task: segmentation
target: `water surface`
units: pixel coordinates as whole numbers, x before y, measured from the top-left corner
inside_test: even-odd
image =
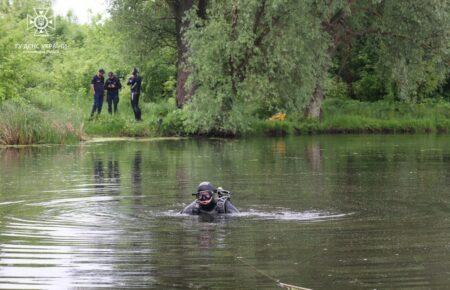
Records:
[[[422,289],[450,287],[450,136],[374,136],[339,136],[293,137],[283,139],[199,140],[194,139],[135,142],[127,141],[92,143],[73,146],[53,146],[0,149],[0,288],[58,289],[88,287],[166,289],[170,288],[273,289],[278,286],[267,275],[282,282],[315,289],[382,289],[415,288]],[[191,195],[198,183],[205,180],[233,191],[233,202],[242,212],[237,215],[213,219],[178,215],[179,211],[193,199]]]

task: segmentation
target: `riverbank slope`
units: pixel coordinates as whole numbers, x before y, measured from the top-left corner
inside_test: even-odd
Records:
[[[287,114],[285,120],[278,120],[260,119],[256,117],[247,120],[247,129],[242,131],[216,132],[191,132],[184,121],[189,117],[187,112],[176,108],[171,102],[149,103],[142,104],[143,122],[136,122],[133,117],[128,104],[124,102],[120,103],[118,115],[109,115],[105,107],[102,114],[93,120],[89,120],[89,105],[87,101],[75,106],[68,107],[43,105],[38,103],[3,102],[0,107],[1,118],[0,123],[0,144],[6,145],[19,144],[35,144],[52,143],[57,144],[74,143],[90,139],[94,137],[162,137],[185,136],[225,136],[230,137],[253,136],[281,136],[293,134],[352,133],[448,133],[450,129],[450,102],[431,100],[416,104],[401,102],[380,101],[376,102],[364,102],[351,100],[331,99],[324,102],[322,120],[313,120]]]

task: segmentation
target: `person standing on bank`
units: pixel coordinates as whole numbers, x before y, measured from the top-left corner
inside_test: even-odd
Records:
[[[141,121],[141,111],[139,107],[139,95],[140,97],[142,79],[141,78],[138,74],[138,72],[137,68],[133,68],[131,77],[128,80],[127,85],[129,85],[131,90],[131,104],[135,117],[136,121]]]
[[[91,119],[93,118],[96,111],[98,116],[102,110],[103,103],[103,99],[105,92],[105,70],[101,68],[102,69],[99,69],[96,75],[92,78],[91,83],[91,87],[94,94],[94,104],[92,107],[91,116],[90,120]]]
[[[108,111],[111,115],[113,110],[112,106],[113,107],[114,105],[114,114],[118,113],[117,112],[117,107],[119,100],[119,91],[122,87],[122,86],[119,79],[112,73],[114,72],[109,72],[108,74],[108,78],[105,83],[105,88],[107,91],[107,95]]]
[[[93,91],[94,95],[94,101],[92,110],[91,115],[91,119],[93,118],[96,111],[98,112],[97,116],[101,113],[104,95],[104,88],[105,90],[104,83],[105,83],[104,76],[105,71],[101,68],[93,78],[91,82],[91,87]]]

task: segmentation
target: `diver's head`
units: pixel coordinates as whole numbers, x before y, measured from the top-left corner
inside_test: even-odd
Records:
[[[203,182],[199,184],[197,191],[197,199],[199,204],[203,206],[207,206],[208,205],[213,201],[214,197],[214,192],[216,192],[216,188],[209,182]]]

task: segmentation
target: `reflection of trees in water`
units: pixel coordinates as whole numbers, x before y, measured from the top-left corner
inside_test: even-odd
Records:
[[[318,196],[322,197],[326,194],[327,190],[327,186],[326,173],[324,169],[323,159],[324,160],[322,144],[318,140],[314,140],[314,139],[306,144],[304,153],[308,166],[310,169],[308,173],[309,177],[309,187],[311,191],[312,196]]]
[[[306,158],[310,167],[313,172],[321,172],[322,170],[323,157],[322,153],[322,149],[320,143],[317,141],[313,141],[306,145],[305,154]]]
[[[40,189],[44,188],[48,190],[50,184],[52,188],[66,188],[71,181],[65,177],[74,172],[66,170],[68,164],[76,166],[80,161],[79,154],[77,156],[78,148],[74,146],[38,146],[34,147],[29,146],[25,147],[6,147],[0,148],[0,195],[6,196],[6,194],[16,195],[22,192],[27,195]]]
[[[445,167],[444,171],[445,173],[444,178],[446,184],[450,184],[450,154],[443,154],[443,155],[442,159]]]
[[[0,190],[5,200],[13,200],[35,190],[49,190],[49,173],[53,177],[60,172],[62,177],[51,180],[52,189],[75,187],[86,181],[80,171],[88,174],[88,180],[98,178],[103,187],[102,193],[111,190],[113,184],[120,184],[120,164],[130,193],[140,202],[142,194],[150,194],[142,191],[147,181],[155,182],[152,190],[161,203],[155,204],[147,203],[134,207],[132,218],[129,209],[129,197],[116,202],[88,203],[92,208],[71,208],[69,213],[92,213],[102,210],[107,216],[89,215],[99,227],[88,227],[94,231],[85,239],[91,248],[113,248],[115,253],[105,254],[103,260],[84,261],[94,267],[98,263],[106,268],[96,273],[113,280],[127,279],[131,285],[150,285],[153,278],[163,286],[178,283],[186,288],[201,284],[208,287],[250,288],[251,279],[258,279],[255,273],[224,255],[230,253],[249,259],[257,268],[293,283],[306,278],[305,286],[329,288],[361,287],[376,286],[373,281],[397,283],[403,276],[407,284],[408,272],[417,277],[424,277],[423,284],[434,282],[437,287],[449,280],[446,271],[448,254],[443,250],[448,243],[448,198],[446,194],[450,178],[449,148],[440,143],[429,145],[443,150],[426,151],[416,146],[394,146],[386,141],[369,143],[347,138],[326,137],[294,140],[244,141],[220,141],[194,140],[125,145],[121,144],[95,148],[85,146],[85,151],[95,150],[95,156],[70,152],[74,147],[68,147],[60,153],[55,149],[41,148],[36,158],[25,150],[0,150]],[[220,176],[237,191],[243,205],[258,204],[260,196],[265,198],[265,203],[277,203],[283,198],[290,198],[286,207],[297,210],[304,204],[345,213],[356,212],[344,220],[310,223],[255,221],[241,218],[228,226],[215,222],[202,222],[195,218],[151,217],[147,213],[154,209],[158,212],[163,207],[175,209],[172,202],[179,189],[184,201],[191,201],[190,193],[201,176]],[[33,220],[47,219],[51,216],[41,214],[42,207],[26,206],[27,218]],[[20,206],[8,205],[9,215],[18,215]],[[268,195],[240,195],[242,191],[256,192],[255,187]],[[225,279],[217,279],[215,284],[210,277],[203,278],[206,272],[212,276],[219,274]],[[138,267],[141,274],[124,274],[133,267]],[[66,198],[65,192],[58,193],[47,198]],[[85,271],[74,277],[93,274]],[[349,281],[367,283],[373,284],[349,284]],[[5,225],[0,231],[12,230]],[[105,228],[107,235],[96,230]],[[318,254],[309,261],[308,255]],[[49,211],[56,216],[61,211]],[[80,258],[73,257],[75,265]],[[284,155],[282,142],[286,143]],[[223,281],[230,278],[235,281]]]
[[[163,219],[155,222],[154,226],[160,230],[153,232],[152,239],[153,254],[152,255],[151,265],[154,270],[152,274],[160,285],[176,285],[181,288],[185,289],[190,288],[210,288],[218,287],[217,282],[225,283],[223,279],[229,277],[235,277],[238,271],[235,267],[231,266],[234,262],[234,256],[227,250],[231,243],[239,243],[239,241],[230,239],[231,234],[231,230],[226,219],[203,219],[199,217],[178,219],[170,221]],[[239,281],[226,281],[227,287],[231,289],[239,289]],[[218,280],[212,278],[218,275],[225,275]]]
[[[329,145],[330,150],[325,151],[332,167],[330,171],[334,174],[331,193],[335,206],[345,212],[354,212],[359,218],[352,219],[347,227],[347,234],[343,235],[338,228],[330,230],[328,253],[334,268],[342,267],[340,286],[357,278],[359,285],[385,287],[389,285],[394,288],[411,287],[423,287],[428,288],[432,285],[438,288],[448,280],[448,275],[443,274],[448,263],[441,263],[450,259],[442,258],[443,252],[435,249],[442,248],[448,240],[448,233],[445,219],[448,215],[448,209],[442,209],[442,201],[448,200],[448,193],[442,192],[448,187],[449,159],[445,160],[445,151],[433,144],[408,143],[400,144],[399,140],[403,136],[389,137],[375,138],[357,140],[348,138],[342,147],[334,143]],[[361,275],[360,267],[370,268],[370,276]]]
[[[9,176],[11,177],[15,176],[16,169],[20,168],[21,161],[20,163],[21,158],[30,155],[31,151],[31,147],[27,147],[23,148],[0,148],[0,192],[11,192],[13,189],[11,182],[7,182]]]
[[[78,149],[78,147],[20,147],[0,147],[0,169],[7,170],[22,166],[22,162],[33,165],[38,159],[41,163],[43,159],[50,161],[48,163],[58,160],[70,162],[74,162],[74,156]],[[70,152],[70,155],[67,153]]]
[[[198,235],[197,237],[198,241],[197,245],[201,251],[202,249],[204,254],[208,254],[208,250],[212,250],[219,244],[222,239],[220,233],[212,222],[214,221],[213,217],[207,215],[199,217],[198,231]]]
[[[8,169],[20,160],[20,157],[27,156],[31,153],[31,149],[30,147],[26,147],[24,148],[0,148],[0,158],[2,166],[0,167],[3,169]]]
[[[381,211],[387,216],[410,215],[410,211],[419,209],[427,214],[434,209],[424,204],[430,205],[430,196],[443,194],[434,189],[445,188],[448,163],[444,161],[442,150],[422,148],[418,149],[414,146],[400,146],[393,142],[388,142],[388,138],[385,142],[378,142],[368,143],[364,146],[357,142],[350,144],[335,153],[333,164],[336,166],[335,172],[339,177],[336,181],[336,195],[339,195],[339,200],[346,199],[349,204],[368,210],[373,214],[377,214]]]
[[[189,177],[188,172],[184,166],[180,166],[176,168],[176,178],[178,193],[179,196],[176,198],[184,198],[185,194],[186,194],[192,190],[191,188],[190,190],[188,186],[189,182]]]

